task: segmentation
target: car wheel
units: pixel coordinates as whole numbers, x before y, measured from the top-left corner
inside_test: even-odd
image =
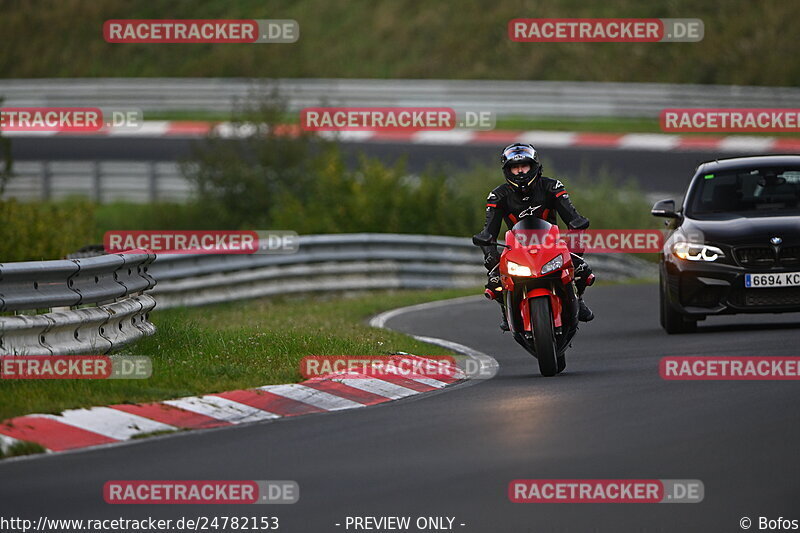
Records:
[[[662,327],[668,334],[691,333],[696,331],[697,327],[697,321],[688,318],[676,311],[670,305],[666,293],[667,289],[663,277],[661,280],[659,293],[660,307],[660,322]]]

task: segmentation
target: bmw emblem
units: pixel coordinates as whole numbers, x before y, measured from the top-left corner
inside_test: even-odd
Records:
[[[770,240],[771,244],[776,245],[776,246],[781,244],[782,242],[782,238],[778,237],[772,237]]]

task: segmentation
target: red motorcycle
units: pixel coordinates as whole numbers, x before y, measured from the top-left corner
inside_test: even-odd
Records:
[[[473,237],[473,243],[478,246],[500,245],[504,247],[498,267],[500,274],[508,322],[515,340],[537,358],[540,371],[543,376],[554,376],[566,368],[565,353],[578,328],[578,315],[579,305],[573,282],[574,270],[569,249],[561,239],[558,227],[536,217],[531,216],[520,219],[506,234],[506,245]],[[495,294],[487,289],[486,296],[494,300]]]

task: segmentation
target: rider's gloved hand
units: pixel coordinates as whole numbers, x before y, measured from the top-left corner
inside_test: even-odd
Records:
[[[582,216],[578,216],[568,224],[570,230],[584,230],[588,228],[591,222],[586,218]]]
[[[484,261],[484,265],[487,270],[491,270],[499,264],[500,260],[500,253],[495,250],[493,250],[485,253]]]

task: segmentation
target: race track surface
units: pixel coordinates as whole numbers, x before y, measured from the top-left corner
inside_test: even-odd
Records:
[[[709,319],[696,334],[668,336],[658,326],[656,285],[596,286],[586,295],[598,318],[582,327],[568,356],[567,372],[554,378],[540,378],[535,360],[497,329],[498,306],[481,299],[397,316],[387,323],[391,329],[457,341],[494,356],[501,365],[497,377],[386,406],[151,439],[117,447],[28,459],[0,462],[0,516],[84,518],[277,515],[282,532],[343,532],[345,516],[455,516],[455,532],[506,532],[739,531],[740,517],[800,518],[800,462],[796,457],[800,436],[797,409],[800,393],[799,382],[670,382],[659,378],[658,360],[666,355],[798,356],[800,315],[759,315]],[[117,506],[104,503],[101,490],[105,481],[129,479],[251,479],[296,480],[300,486],[300,501],[294,505],[256,506]],[[604,478],[699,479],[705,484],[705,500],[695,504],[512,504],[507,497],[508,483],[517,478]]]

